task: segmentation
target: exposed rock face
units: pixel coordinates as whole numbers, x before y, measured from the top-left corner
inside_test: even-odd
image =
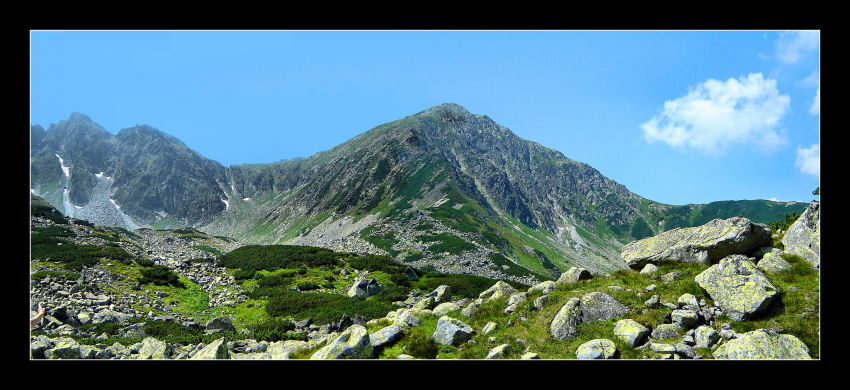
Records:
[[[801,256],[813,265],[819,265],[820,257],[820,202],[812,202],[799,218],[789,227],[782,240],[786,252]]]
[[[375,348],[381,348],[392,343],[403,335],[403,329],[397,325],[393,324],[383,328],[369,335],[370,341],[374,349]]]
[[[328,345],[320,349],[312,355],[310,359],[362,359],[371,358],[373,353],[373,348],[368,331],[362,325],[353,325],[347,329]]]
[[[773,332],[760,329],[755,331],[739,334],[738,337],[721,345],[712,355],[717,359],[811,359],[808,348],[804,343],[794,336],[786,334],[778,334]]]
[[[766,225],[754,223],[744,217],[735,217],[724,220],[716,219],[698,227],[674,229],[655,236],[632,242],[626,245],[621,252],[621,257],[630,268],[638,270],[650,263],[656,263],[662,260],[670,260],[682,262],[696,262],[706,264],[714,263],[731,254],[740,253],[746,254],[765,246],[770,245],[770,230]]]
[[[138,359],[167,359],[173,354],[173,346],[163,341],[151,337],[147,337],[142,341],[142,345],[139,349],[138,355]]]
[[[199,351],[194,354],[191,358],[193,360],[226,359],[230,359],[230,354],[224,338],[220,338],[205,346]]]
[[[711,296],[717,306],[733,320],[740,321],[751,317],[767,308],[779,292],[765,276],[747,257],[740,255],[732,255],[723,259],[717,264],[710,267],[695,277],[695,281]]]

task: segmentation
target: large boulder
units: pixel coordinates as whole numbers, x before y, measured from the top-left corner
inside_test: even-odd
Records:
[[[436,330],[431,337],[439,344],[446,346],[452,345],[456,346],[471,339],[475,332],[473,328],[459,320],[449,317],[444,315],[438,319]]]
[[[125,322],[133,316],[123,313],[108,309],[104,309],[97,313],[95,315],[92,320],[92,323],[97,324],[101,323],[116,322],[121,323]]]
[[[783,244],[787,253],[795,254],[803,258],[814,265],[818,265],[820,260],[820,213],[819,202],[812,202],[798,219],[790,226],[782,239]]]
[[[311,356],[310,360],[327,359],[367,359],[372,357],[373,351],[373,346],[368,332],[366,328],[360,325],[355,324],[348,328],[329,344],[316,352]]]
[[[761,329],[742,334],[738,334],[738,337],[723,344],[715,350],[713,354],[714,358],[719,359],[811,359],[808,348],[804,343],[794,336],[786,334],[779,334],[766,330]]]
[[[725,220],[715,219],[699,227],[679,228],[668,231],[655,236],[631,242],[623,247],[621,256],[627,265],[633,269],[639,270],[649,263],[656,263],[663,260],[671,260],[681,262],[696,262],[706,264],[714,263],[731,254],[748,254],[772,243],[770,229],[764,224],[754,223],[744,217],[734,217]]]
[[[767,278],[747,257],[739,255],[732,255],[723,259],[717,264],[710,267],[695,277],[696,283],[707,292],[715,303],[727,316],[736,321],[744,320],[765,310],[778,295],[777,289]]]
[[[81,359],[82,357],[80,345],[77,341],[68,337],[59,337],[52,340],[53,344],[53,347],[44,351],[44,357],[47,359]]]
[[[792,265],[781,257],[780,252],[771,252],[764,255],[762,259],[757,263],[757,268],[765,272],[772,273],[780,273],[788,270],[792,268]]]
[[[607,294],[602,292],[592,292],[583,295],[580,302],[582,319],[583,322],[594,321],[594,320],[603,321],[620,317],[628,313],[628,308],[614,298]]]

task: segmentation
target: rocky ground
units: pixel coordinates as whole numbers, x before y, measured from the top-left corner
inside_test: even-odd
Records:
[[[545,281],[520,292],[501,280],[474,300],[452,297],[450,288],[442,285],[429,293],[414,291],[382,319],[343,318],[337,323],[318,325],[306,320],[296,324],[295,331],[306,335],[305,340],[269,341],[248,339],[228,342],[223,338],[193,345],[170,344],[146,335],[131,319],[139,317],[173,321],[211,333],[234,329],[229,317],[218,317],[201,324],[181,315],[156,316],[138,307],[148,307],[169,312],[156,298],[140,293],[116,294],[123,275],[113,273],[107,263],[85,268],[76,280],[50,276],[32,283],[33,303],[41,302],[49,311],[36,329],[44,333],[30,338],[33,358],[156,359],[279,359],[300,358],[323,359],[391,357],[401,359],[413,358],[404,351],[386,351],[406,342],[406,337],[426,329],[429,340],[454,351],[476,351],[478,359],[517,358],[521,359],[554,358],[606,359],[630,356],[651,359],[808,359],[818,354],[774,319],[773,325],[751,329],[746,324],[765,320],[760,317],[780,304],[791,305],[798,288],[792,285],[781,292],[771,279],[801,264],[790,264],[780,255],[793,254],[793,248],[771,249],[771,233],[765,226],[734,218],[635,242],[624,248],[623,257],[633,269],[612,277],[596,276],[574,266],[555,281]],[[210,261],[187,261],[192,258],[213,259],[213,255],[176,232],[137,231],[140,239],[125,244],[205,286],[224,287],[231,293],[209,300],[223,305],[243,299],[237,284]],[[118,322],[121,335],[145,337],[142,341],[126,347],[118,343],[83,345],[69,337],[80,324]],[[703,293],[682,291],[671,295],[668,286],[697,284]],[[819,315],[818,307],[807,306],[792,315],[802,318]],[[816,259],[807,259],[819,285],[819,252]],[[800,300],[816,298],[817,286]],[[220,239],[215,244],[224,247],[238,243]],[[803,223],[820,228],[809,216]],[[788,231],[806,228],[793,225]]]

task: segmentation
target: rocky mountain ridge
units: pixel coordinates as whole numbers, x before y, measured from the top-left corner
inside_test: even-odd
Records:
[[[617,254],[624,243],[689,223],[699,210],[692,207],[664,205],[637,196],[588,165],[568,159],[560,153],[519,137],[484,115],[471,114],[459,105],[446,103],[371,129],[332,149],[308,157],[267,164],[223,166],[198,154],[176,139],[144,125],[111,134],[82,114],[75,114],[46,130],[38,126],[31,127],[32,191],[69,215],[110,226],[168,228],[190,226],[215,235],[230,236],[247,243],[316,245],[347,252],[366,252],[391,256],[416,266],[432,265],[445,272],[464,272],[491,277],[494,271],[528,283],[554,277],[575,265],[597,273],[609,273],[625,267]],[[780,213],[805,206],[794,204],[771,212]],[[733,214],[746,206],[735,206],[723,212]],[[427,241],[436,236],[443,241]]]

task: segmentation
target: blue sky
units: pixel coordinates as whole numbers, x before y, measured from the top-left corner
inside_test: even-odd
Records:
[[[668,204],[705,203],[718,200],[763,199],[810,201],[819,182],[819,37],[819,32],[745,31],[31,31],[31,123],[48,127],[75,112],[84,113],[112,133],[144,123],[178,138],[194,150],[223,164],[262,163],[307,156],[330,148],[376,126],[448,101],[459,104],[474,113],[484,114],[521,136],[592,166],[638,195]]]

